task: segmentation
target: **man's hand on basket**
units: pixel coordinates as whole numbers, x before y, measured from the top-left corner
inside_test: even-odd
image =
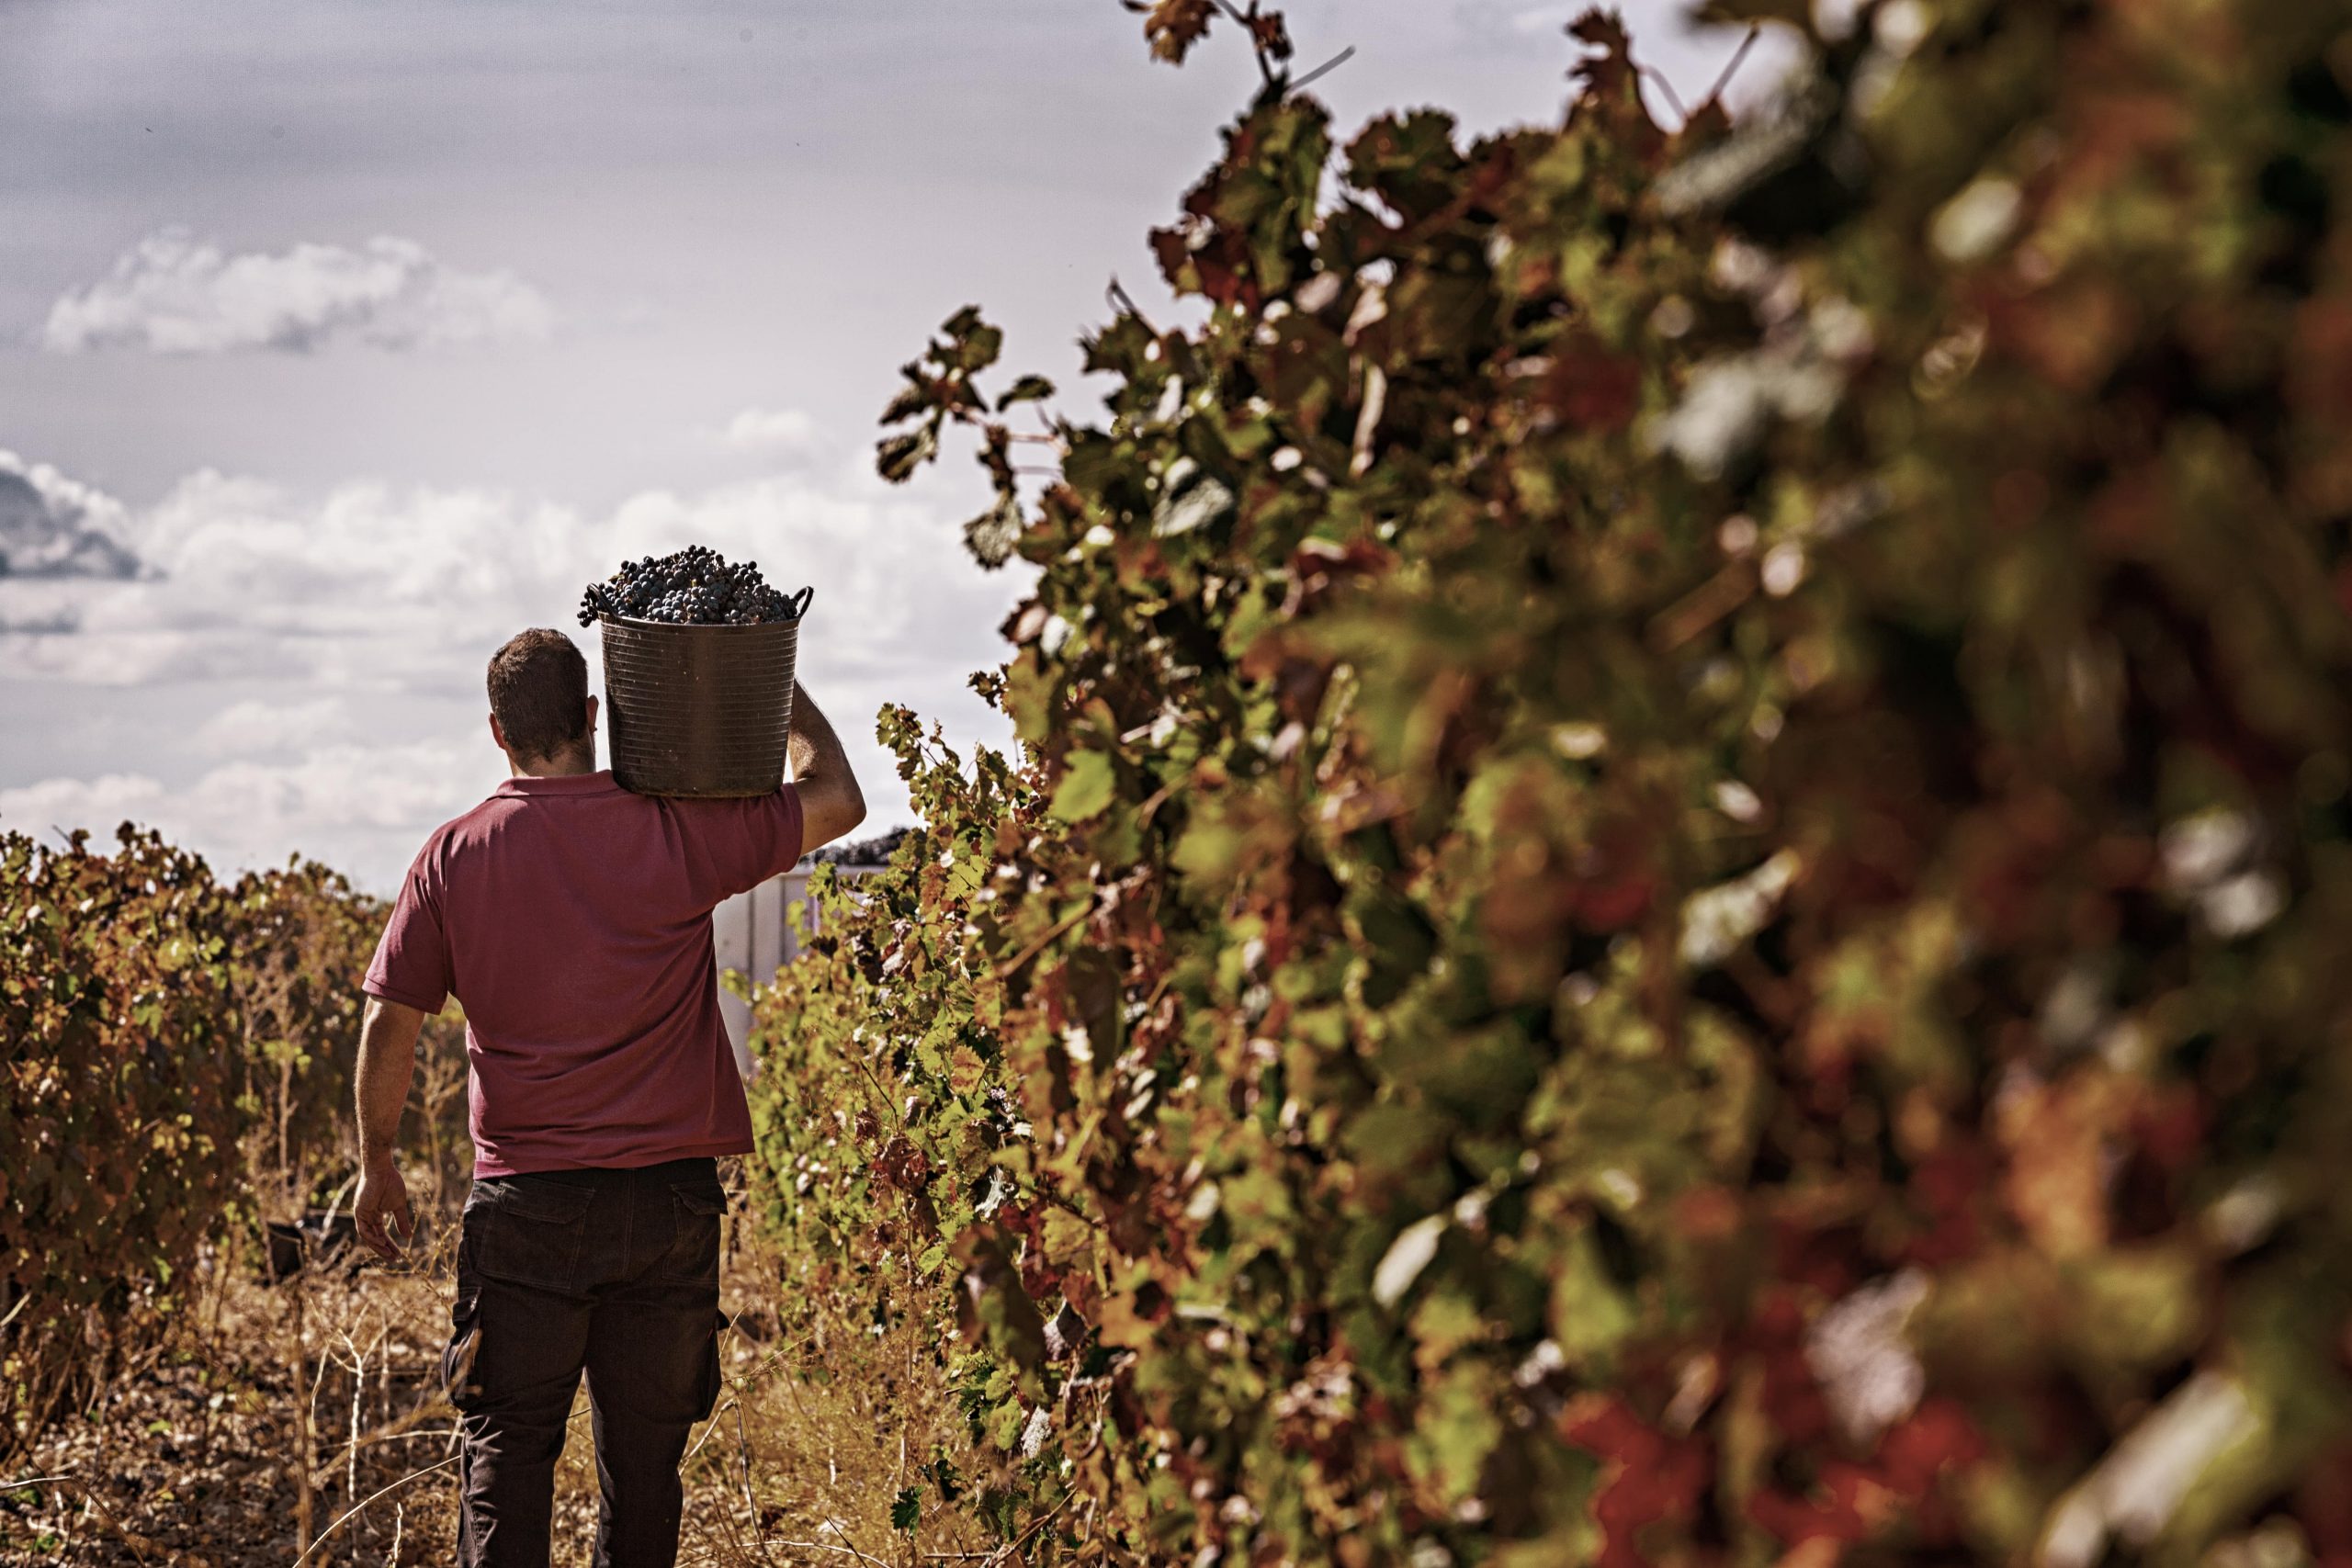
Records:
[[[358,1236],[378,1255],[388,1261],[399,1259],[406,1243],[413,1237],[414,1223],[404,1182],[396,1167],[389,1162],[364,1169],[354,1207],[354,1221]]]

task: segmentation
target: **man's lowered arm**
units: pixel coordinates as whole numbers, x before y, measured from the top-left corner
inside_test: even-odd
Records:
[[[413,1233],[413,1218],[403,1181],[393,1161],[393,1147],[413,1073],[414,1049],[425,1015],[414,1007],[370,997],[365,1010],[356,1067],[356,1110],[361,1154],[361,1179],[353,1213],[360,1239],[385,1259],[396,1258]],[[396,1232],[387,1229],[395,1221]]]
[[[803,853],[845,837],[865,818],[866,807],[837,735],[797,681],[793,701],[793,726],[788,740],[788,757],[803,809]]]

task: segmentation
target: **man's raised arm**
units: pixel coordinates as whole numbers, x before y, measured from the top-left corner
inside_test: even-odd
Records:
[[[392,1260],[414,1233],[413,1219],[403,1180],[393,1162],[393,1145],[413,1077],[415,1044],[425,1015],[416,1008],[372,997],[366,1006],[356,1066],[356,1111],[362,1165],[360,1183],[354,1208],[355,1225],[362,1240],[381,1257]],[[388,1222],[396,1223],[396,1231],[388,1230]]]
[[[802,809],[803,853],[843,838],[865,818],[866,806],[836,734],[797,680],[793,704],[793,727],[788,740],[788,755]]]

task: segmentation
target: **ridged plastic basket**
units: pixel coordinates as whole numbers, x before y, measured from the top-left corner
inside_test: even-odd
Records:
[[[798,619],[751,626],[666,624],[607,615],[600,617],[612,773],[622,786],[639,794],[704,798],[759,795],[776,790],[783,777],[792,718]]]

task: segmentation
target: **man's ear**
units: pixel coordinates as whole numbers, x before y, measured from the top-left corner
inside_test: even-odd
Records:
[[[585,728],[586,734],[593,739],[595,731],[598,711],[598,700],[593,693],[586,697],[585,702],[586,723]]]
[[[498,720],[493,712],[487,719],[494,741],[502,751],[509,751],[508,746]]]

